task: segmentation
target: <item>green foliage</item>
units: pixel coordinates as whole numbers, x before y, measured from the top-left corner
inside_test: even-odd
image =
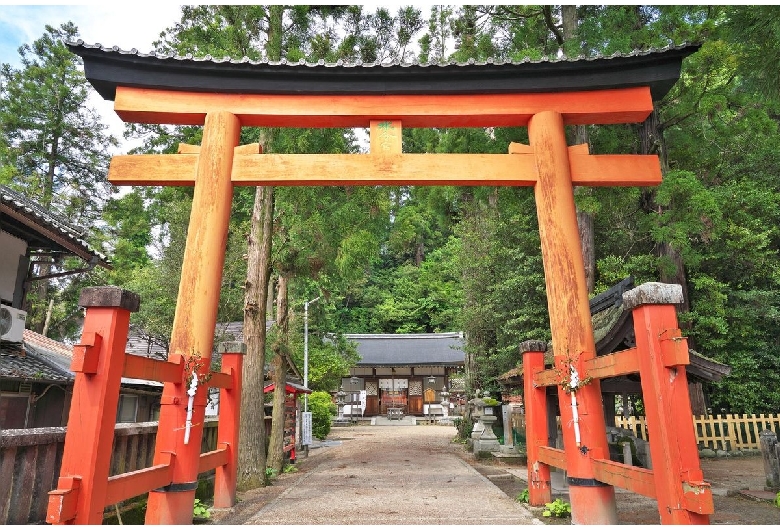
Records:
[[[778,492],[775,498],[775,504],[779,509],[780,507],[780,492]]]
[[[294,473],[298,472],[298,468],[293,464],[286,464],[283,468],[282,473]]]
[[[529,501],[529,490],[530,489],[526,488],[516,496],[515,501],[527,504]]]
[[[318,391],[311,393],[308,397],[309,410],[312,412],[312,436],[320,440],[325,440],[331,429],[331,419],[337,412],[337,408],[331,397],[327,392]]]
[[[545,517],[550,517],[563,518],[571,516],[571,505],[567,502],[560,499],[555,499],[553,502],[545,504],[545,510],[543,510],[542,515]]]
[[[460,443],[464,443],[470,438],[474,423],[471,417],[460,417],[454,419],[454,425],[457,431],[456,441]]]
[[[162,33],[156,51],[251,60],[377,61],[416,58],[424,62],[539,59],[564,54],[591,57],[703,41],[700,51],[685,59],[680,79],[666,98],[656,103],[658,128],[650,132],[634,125],[588,126],[591,153],[659,153],[665,181],[654,189],[597,187],[576,191],[577,206],[594,217],[597,294],[630,274],[637,283],[673,279],[685,285],[689,310],[679,315],[690,345],[700,353],[732,367],[731,375],[707,388],[713,408],[741,412],[775,412],[780,405],[780,263],[780,180],[780,100],[777,96],[778,23],[774,6],[669,6],[577,5],[575,31],[563,34],[564,5],[433,6],[426,13],[413,6],[370,10],[362,6],[183,6],[181,20]],[[291,277],[291,356],[300,367],[303,360],[302,301],[323,296],[311,309],[309,344],[310,388],[333,391],[358,357],[338,333],[465,331],[467,337],[468,389],[499,390],[495,377],[517,365],[516,344],[528,339],[549,340],[550,332],[534,196],[531,188],[459,187],[281,187],[276,189],[273,268]],[[72,337],[79,329],[78,293],[84,286],[114,284],[141,294],[141,310],[132,316],[133,326],[166,345],[170,337],[193,191],[185,187],[137,188],[117,199],[104,179],[112,140],[84,105],[90,89],[76,60],[59,39],[78,35],[71,23],[46,33],[21,51],[22,69],[4,65],[0,74],[0,180],[74,221],[104,228],[85,238],[110,252],[114,270],[95,270],[50,285],[52,296],[29,293],[30,321],[40,320],[49,298],[54,298],[52,337]],[[509,142],[528,142],[525,128],[403,129],[405,153],[505,153]],[[220,321],[243,320],[247,240],[254,197],[252,188],[235,189],[218,317]],[[352,129],[261,129],[244,127],[240,143],[263,141],[266,153],[355,153],[363,148]],[[135,152],[174,153],[179,142],[199,144],[203,128],[132,125],[129,130],[145,144]],[[323,403],[320,424],[330,426],[330,406]],[[466,439],[472,427],[464,423],[457,426]]]
[[[195,497],[193,511],[193,516],[199,518],[208,518],[211,516],[209,507],[203,503],[200,499],[196,498]]]

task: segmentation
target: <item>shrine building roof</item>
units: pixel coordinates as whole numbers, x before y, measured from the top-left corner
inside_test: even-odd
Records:
[[[356,343],[361,360],[356,364],[360,367],[377,366],[387,367],[398,366],[461,366],[465,363],[464,342],[462,332],[448,333],[392,334],[346,334],[345,339]]]
[[[525,59],[518,61],[493,60],[439,63],[409,63],[393,62],[371,63],[320,62],[257,61],[246,58],[239,59],[169,55],[156,52],[142,53],[135,49],[128,50],[87,43],[79,39],[65,42],[69,50],[83,58],[86,78],[104,99],[114,100],[117,86],[199,92],[260,94],[340,95],[465,94],[496,94],[586,91],[649,86],[653,100],[661,100],[678,79],[683,59],[700,48],[696,43],[608,56]]]

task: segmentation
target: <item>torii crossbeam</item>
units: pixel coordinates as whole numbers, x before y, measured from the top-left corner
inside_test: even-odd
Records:
[[[114,99],[116,112],[124,121],[181,125],[204,125],[202,146],[180,146],[180,154],[116,156],[112,161],[108,179],[115,185],[194,185],[194,196],[170,352],[188,358],[200,354],[208,367],[220,288],[233,187],[243,185],[472,185],[533,186],[535,191],[555,356],[576,355],[580,374],[595,351],[572,186],[652,186],[662,182],[657,156],[588,154],[587,146],[566,146],[565,125],[643,122],[653,110],[653,100],[662,97],[678,78],[681,60],[697,48],[688,47],[595,61],[567,61],[496,65],[338,67],[236,62],[193,61],[114,51],[70,42],[69,47],[84,58],[86,76],[105,98]],[[609,458],[599,383],[584,386],[578,393],[582,440],[575,448],[573,435],[563,430],[570,484],[573,523],[616,524],[614,488],[594,479],[592,459]],[[180,432],[186,421],[186,385],[165,383],[155,461],[175,455],[172,487],[149,493],[147,524],[190,524],[200,444],[187,445]],[[369,127],[371,145],[369,154],[263,154],[260,145],[238,146],[241,126],[308,127]],[[511,144],[506,155],[402,153],[401,127],[489,127],[528,126],[530,145]],[[197,392],[190,437],[200,441],[206,394]],[[63,465],[62,476],[76,472]],[[564,424],[568,421],[566,407],[561,407]]]

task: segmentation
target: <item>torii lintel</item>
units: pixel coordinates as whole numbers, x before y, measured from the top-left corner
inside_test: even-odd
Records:
[[[512,142],[508,154],[402,154],[400,148],[401,123],[397,121],[371,121],[371,154],[261,154],[262,148],[257,144],[235,147],[231,177],[234,185],[249,186],[272,185],[294,186],[417,185],[457,185],[532,186],[537,182],[538,172],[533,147]],[[658,157],[649,155],[589,155],[587,145],[569,147],[572,184],[583,186],[647,186],[661,184],[661,173]],[[134,155],[114,156],[110,166],[108,180],[115,185],[194,186],[199,156],[198,146],[181,146],[177,155]],[[389,144],[384,139],[390,134],[395,140]]]

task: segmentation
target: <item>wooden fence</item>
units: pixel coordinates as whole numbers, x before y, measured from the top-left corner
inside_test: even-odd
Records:
[[[47,428],[4,430],[0,436],[0,525],[18,525],[43,524],[47,518],[48,492],[56,488],[62,457],[66,427],[49,427]],[[157,422],[130,424],[116,424],[111,469],[112,475],[147,467],[152,464],[157,426]],[[201,445],[204,452],[216,448],[217,420],[211,419],[206,421]]]
[[[780,434],[780,415],[775,414],[769,415],[762,414],[738,415],[726,414],[710,416],[693,416],[694,425],[697,442],[700,448],[731,451],[742,450],[760,450],[759,434],[766,429]],[[649,440],[647,425],[644,417],[615,417],[615,423],[617,427],[630,430],[640,439]]]

